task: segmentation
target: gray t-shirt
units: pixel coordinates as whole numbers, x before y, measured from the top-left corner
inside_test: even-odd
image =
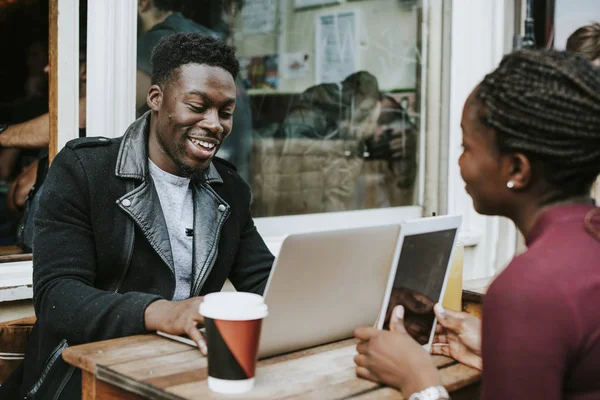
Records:
[[[193,229],[194,210],[189,178],[173,175],[162,170],[149,159],[149,166],[150,174],[159,197],[165,221],[167,226],[175,269],[176,281],[176,287],[173,300],[182,300],[190,297],[191,288],[193,255],[193,237],[186,234],[186,229]]]

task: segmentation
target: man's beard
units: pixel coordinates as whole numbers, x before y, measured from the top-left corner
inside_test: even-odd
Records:
[[[177,165],[184,176],[191,179],[193,181],[203,179],[208,168],[196,168],[186,164],[180,159],[184,158],[178,156],[185,154],[186,147],[185,143],[178,144],[175,148],[168,146],[164,141],[161,135],[157,135],[158,142],[163,151],[167,154],[172,161]]]

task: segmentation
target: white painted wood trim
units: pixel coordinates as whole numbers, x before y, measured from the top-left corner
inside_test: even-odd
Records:
[[[267,240],[283,236],[287,234],[360,227],[366,226],[391,224],[411,219],[422,217],[422,209],[418,206],[411,206],[407,207],[400,207],[364,210],[326,213],[286,216],[255,218],[255,224],[260,234]]]
[[[449,174],[448,201],[448,210],[450,214],[463,214],[463,238],[472,246],[465,249],[464,279],[475,279],[489,277],[498,273],[510,260],[515,254],[516,233],[513,223],[503,218],[481,216],[474,210],[471,199],[465,191],[458,165],[458,159],[461,153],[462,135],[460,125],[463,104],[471,91],[482,79],[498,65],[506,48],[505,38],[513,35],[505,35],[505,29],[512,29],[512,16],[505,16],[506,0],[483,1],[477,0],[454,0],[452,10],[452,28],[449,115],[449,149],[448,170]]]
[[[430,20],[430,2],[432,7],[441,8],[438,0],[431,1],[427,0],[422,0],[422,19],[420,27],[421,31],[420,68],[421,67],[420,81],[421,87],[416,89],[421,91],[419,110],[419,127],[419,140],[418,171],[417,175],[418,189],[417,204],[423,205],[425,197],[426,167],[426,145],[427,141],[426,137],[428,121],[429,85],[429,79],[437,80],[429,74],[429,46],[430,36],[437,36],[441,31],[440,27],[432,25],[432,22],[437,22],[435,18],[436,12],[433,12],[434,18]],[[433,44],[438,42],[433,38]]]
[[[25,299],[31,299],[33,295],[32,286],[32,261],[23,261],[21,262],[16,262],[0,264],[0,303]]]
[[[97,136],[114,137],[121,136],[127,128],[135,119],[136,63],[137,9],[137,4],[135,0],[88,0],[88,7],[87,80],[87,136]]]
[[[79,0],[58,0],[58,17],[57,57],[58,109],[57,114],[58,136],[57,144],[59,152],[69,140],[79,136],[79,56]]]

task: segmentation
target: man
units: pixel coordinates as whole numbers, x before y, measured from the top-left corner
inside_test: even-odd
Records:
[[[199,33],[203,35],[230,41],[231,25],[236,8],[232,6],[228,0],[211,0],[200,3],[195,1],[195,9],[202,9],[202,15],[201,25],[185,17],[182,13],[177,11],[174,0],[138,0],[138,30],[140,34],[137,43],[136,105],[138,117],[147,111],[146,95],[151,84],[150,80],[151,66],[150,60],[152,51],[161,38],[176,33]],[[236,110],[233,117],[234,127],[227,142],[220,150],[219,156],[231,162],[236,166],[238,173],[246,182],[250,182],[249,160],[252,143],[252,119],[249,99],[240,77],[236,77],[237,92],[236,99]]]
[[[147,96],[150,111],[131,125],[121,138],[84,138],[71,141],[55,158],[47,176],[37,216],[34,249],[34,303],[38,320],[33,330],[25,360],[20,395],[38,399],[77,399],[81,391],[81,375],[60,358],[61,352],[70,345],[160,330],[173,334],[187,334],[205,351],[204,341],[197,327],[204,322],[197,310],[204,294],[220,290],[228,277],[239,291],[262,293],[274,259],[255,228],[250,212],[251,192],[230,163],[213,157],[231,131],[236,91],[234,80],[239,68],[233,49],[221,41],[197,34],[176,34],[163,39],[154,51],[152,83]]]

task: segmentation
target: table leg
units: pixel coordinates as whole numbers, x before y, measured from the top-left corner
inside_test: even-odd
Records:
[[[88,372],[82,371],[82,400],[94,400],[98,399],[107,400],[142,400],[143,398],[137,395],[128,392],[107,383],[97,380],[95,376]]]

